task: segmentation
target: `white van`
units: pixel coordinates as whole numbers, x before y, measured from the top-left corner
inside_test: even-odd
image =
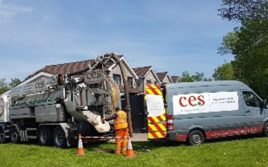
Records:
[[[166,100],[167,109],[166,112],[166,124],[160,121],[152,123],[154,126],[159,127],[164,124],[167,130],[162,132],[163,138],[170,140],[186,142],[192,145],[201,144],[206,140],[231,136],[262,133],[268,136],[268,110],[265,100],[263,100],[251,89],[246,85],[238,81],[214,81],[210,82],[202,82],[182,83],[168,84],[164,87],[163,96]],[[156,129],[149,128],[150,120],[154,120],[150,116],[152,115],[157,118],[157,114],[149,114],[158,111],[152,105],[152,98],[149,96],[148,117],[149,122],[148,127],[148,134]],[[160,111],[160,107],[156,107]],[[160,135],[161,130],[158,130]]]

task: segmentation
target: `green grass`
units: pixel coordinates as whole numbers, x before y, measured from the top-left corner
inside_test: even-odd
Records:
[[[252,138],[237,140],[212,142],[199,146],[194,147],[176,143],[165,142],[133,143],[134,149],[137,153],[136,157],[132,159],[128,159],[122,156],[118,156],[111,153],[115,145],[111,143],[86,145],[86,155],[81,157],[77,157],[75,148],[64,149],[52,147],[45,147],[36,145],[24,144],[0,144],[0,166],[3,167],[54,167],[93,166],[97,167],[108,166],[110,167],[115,166],[142,166],[147,167],[154,166],[179,167],[202,166],[207,167],[211,166],[224,167],[230,167],[237,166],[241,167],[264,166],[268,166],[268,138],[263,137],[261,138]]]

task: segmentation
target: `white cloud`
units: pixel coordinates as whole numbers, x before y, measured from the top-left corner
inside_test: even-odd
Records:
[[[13,22],[16,16],[19,16],[24,13],[28,13],[33,11],[33,8],[28,7],[24,6],[12,5],[8,5],[3,2],[3,0],[0,0],[0,23],[6,23]]]

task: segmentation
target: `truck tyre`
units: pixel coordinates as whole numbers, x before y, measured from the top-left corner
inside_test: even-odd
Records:
[[[58,126],[56,127],[55,128],[53,132],[53,142],[54,146],[59,147],[66,147],[66,139],[65,134],[62,128]]]
[[[0,129],[0,143],[5,143],[6,141],[6,137],[5,139],[6,136],[3,129]]]
[[[199,145],[203,143],[204,143],[205,139],[203,132],[199,130],[194,130],[190,132],[188,136],[188,144],[191,145]]]
[[[10,131],[10,142],[13,143],[18,143],[20,139],[18,131],[17,132],[16,128],[11,128]]]
[[[38,133],[38,141],[40,145],[46,145],[44,146],[52,145],[52,139],[53,141],[52,137],[52,133],[51,130],[47,127],[40,127]]]
[[[263,130],[263,134],[266,136],[268,136],[268,123],[267,121],[264,125]]]

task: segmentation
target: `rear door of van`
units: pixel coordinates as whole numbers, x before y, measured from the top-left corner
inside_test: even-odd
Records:
[[[145,85],[145,98],[146,106],[147,110],[148,128],[147,136],[149,140],[154,140],[165,139],[167,135],[166,118],[166,113],[164,103],[164,99],[163,94],[159,85],[152,84],[149,84]]]

